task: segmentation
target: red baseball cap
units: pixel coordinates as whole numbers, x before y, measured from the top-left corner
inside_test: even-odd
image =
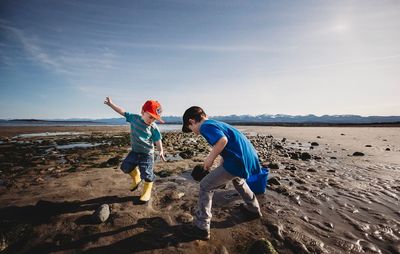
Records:
[[[164,123],[165,122],[161,119],[161,115],[162,111],[161,105],[158,101],[152,100],[147,100],[142,107],[142,109],[143,111],[148,113],[153,117],[162,123]]]

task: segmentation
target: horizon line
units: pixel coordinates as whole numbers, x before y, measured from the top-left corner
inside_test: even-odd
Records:
[[[360,117],[364,118],[373,117],[400,117],[400,115],[368,115],[346,114],[335,114],[331,115],[327,114],[321,115],[309,114],[301,115],[279,114],[258,114],[260,115],[243,114],[239,115],[233,114],[229,115],[221,115],[209,116],[209,118],[226,117],[240,117],[244,116],[253,117],[267,116],[276,117],[308,117],[306,116],[321,117],[327,116],[332,117]],[[85,121],[92,120],[115,119],[123,119],[123,116],[119,117],[104,117],[100,118],[80,117],[58,118],[0,118],[0,120],[5,121],[13,121],[17,120],[21,121],[25,120],[34,121],[36,120],[41,121]],[[183,116],[170,115],[166,116],[162,116],[162,118],[177,117],[181,118]]]

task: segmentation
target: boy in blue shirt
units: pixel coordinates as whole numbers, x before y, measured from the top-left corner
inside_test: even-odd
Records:
[[[256,150],[248,139],[239,131],[235,128],[223,122],[208,119],[206,114],[202,108],[194,106],[186,110],[183,116],[182,132],[194,132],[195,134],[202,135],[213,148],[204,161],[204,170],[210,170],[214,161],[219,154],[223,158],[222,163],[201,180],[198,204],[198,208],[194,225],[188,226],[183,229],[184,234],[196,239],[208,240],[210,236],[211,209],[212,203],[213,191],[231,181],[245,202],[240,208],[249,218],[260,218],[262,215],[258,201],[255,195],[248,186],[245,180],[251,175],[258,174],[261,168]]]
[[[141,181],[144,180],[143,190],[139,201],[145,202],[149,201],[155,176],[153,172],[154,156],[154,144],[157,146],[160,158],[164,161],[165,160],[161,138],[162,138],[161,134],[155,122],[156,120],[163,122],[160,115],[162,111],[161,106],[157,101],[151,100],[146,101],[142,107],[141,115],[129,113],[120,107],[113,103],[110,97],[106,97],[104,103],[109,106],[115,111],[126,118],[126,121],[130,123],[131,142],[132,150],[123,161],[121,165],[121,170],[125,173],[129,174],[132,178],[132,184],[130,190],[133,191],[137,189]]]

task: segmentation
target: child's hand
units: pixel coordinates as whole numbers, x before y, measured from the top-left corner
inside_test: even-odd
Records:
[[[213,164],[214,160],[209,156],[205,159],[204,164],[204,169],[206,170],[210,170]]]
[[[166,162],[166,159],[163,152],[160,152],[159,155],[162,160],[162,161]]]
[[[104,99],[104,104],[108,105],[109,107],[112,103],[111,98],[110,97],[106,97],[105,101]]]

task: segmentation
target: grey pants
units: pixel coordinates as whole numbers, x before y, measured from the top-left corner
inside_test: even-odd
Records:
[[[246,208],[253,212],[260,212],[260,209],[258,201],[255,195],[248,186],[245,179],[232,175],[223,168],[223,166],[220,166],[215,169],[211,171],[206,177],[204,177],[200,183],[199,199],[198,204],[198,209],[196,213],[196,219],[195,223],[197,227],[206,230],[210,230],[210,224],[212,216],[211,212],[213,193],[214,195],[214,190],[219,188],[231,181],[238,192],[246,204]]]

